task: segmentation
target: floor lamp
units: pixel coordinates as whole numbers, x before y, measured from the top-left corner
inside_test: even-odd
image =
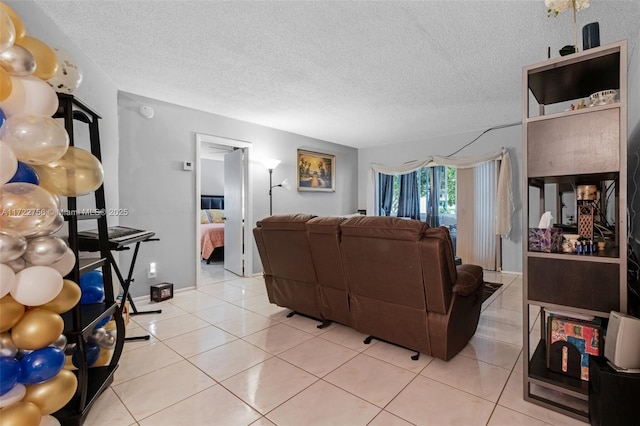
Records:
[[[269,173],[269,196],[270,206],[269,215],[272,216],[272,191],[274,187],[281,187],[282,183],[278,185],[273,185],[272,180],[273,170],[279,165],[281,161],[276,159],[263,159],[263,165],[268,169]]]

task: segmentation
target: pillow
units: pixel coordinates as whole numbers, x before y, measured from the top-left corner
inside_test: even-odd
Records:
[[[209,213],[205,210],[201,210],[200,217],[200,224],[206,224],[211,223],[210,218],[207,213]]]
[[[207,211],[210,219],[210,223],[224,223],[224,210],[220,209],[211,209]]]

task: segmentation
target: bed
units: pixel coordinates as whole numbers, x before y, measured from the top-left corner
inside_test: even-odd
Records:
[[[201,257],[210,263],[213,258],[223,256],[224,248],[224,196],[216,195],[201,195],[200,233],[201,247]]]

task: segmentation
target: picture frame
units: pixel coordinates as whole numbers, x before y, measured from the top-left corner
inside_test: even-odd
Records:
[[[335,163],[336,159],[335,155],[316,152],[299,149],[297,151],[297,190],[300,192],[335,192]]]

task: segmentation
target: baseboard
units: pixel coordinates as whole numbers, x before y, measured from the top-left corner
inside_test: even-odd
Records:
[[[508,271],[503,270],[498,272],[500,272],[500,273],[516,275],[520,275],[520,276],[524,273],[520,272]]]
[[[145,302],[149,301],[150,295],[150,294],[140,296],[134,297],[131,299],[135,302],[133,303],[141,302]],[[194,286],[188,286],[190,287],[186,287],[175,289],[174,287],[174,294],[182,292],[191,290],[195,290],[197,288]]]

